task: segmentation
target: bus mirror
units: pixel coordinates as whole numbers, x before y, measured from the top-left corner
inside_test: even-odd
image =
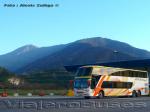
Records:
[[[88,87],[89,86],[91,85],[91,81],[89,80],[87,80]]]
[[[74,82],[74,80],[70,80],[69,82],[71,87],[72,86]]]

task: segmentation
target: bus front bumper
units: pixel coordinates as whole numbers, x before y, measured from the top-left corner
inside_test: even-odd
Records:
[[[88,89],[74,89],[74,95],[77,96],[92,96],[92,92],[93,93],[91,89],[87,88]]]

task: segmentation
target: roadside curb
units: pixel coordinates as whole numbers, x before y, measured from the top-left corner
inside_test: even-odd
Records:
[[[9,96],[7,97],[0,97],[0,99],[61,99],[66,98],[67,99],[72,98],[70,99],[74,98],[78,98],[79,97],[74,97],[70,96],[72,97],[68,96]]]

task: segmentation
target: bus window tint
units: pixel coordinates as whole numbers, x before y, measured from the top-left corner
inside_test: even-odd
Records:
[[[76,75],[79,76],[90,76],[91,74],[92,68],[90,67],[86,68],[79,68]]]
[[[129,72],[129,77],[134,77],[134,72],[130,71]]]
[[[119,76],[130,77],[134,77],[147,78],[148,77],[147,72],[131,71],[126,70],[128,71],[124,71],[116,72],[109,75],[114,76]]]
[[[102,88],[131,88],[132,86],[132,82],[118,82],[108,81],[104,81],[102,85]]]
[[[104,81],[101,88],[113,88],[113,83],[110,81]]]
[[[122,76],[122,72],[115,72],[109,75],[113,76]]]
[[[130,76],[129,71],[125,71],[125,76],[129,77]]]
[[[144,78],[145,78],[149,77],[147,76],[148,74],[144,72],[141,72],[141,76]]]

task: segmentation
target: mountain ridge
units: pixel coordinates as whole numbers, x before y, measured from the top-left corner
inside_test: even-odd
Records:
[[[48,47],[37,47],[33,45],[26,45],[15,50],[9,53],[2,55],[0,55],[0,66],[2,66],[10,70],[11,71],[16,71],[14,70],[21,68],[19,67],[24,66],[40,58],[48,55],[56,51],[61,49],[62,48],[66,46],[62,44],[61,45],[57,45]]]
[[[116,41],[109,39],[98,37],[94,38],[83,39],[70,43],[63,49],[47,56],[37,60],[19,69],[18,72],[29,72],[45,70],[54,69],[64,69],[63,66],[66,65],[85,64],[100,62],[120,61],[130,60],[143,59],[150,58],[150,52],[140,49],[133,47],[130,45],[122,42]],[[117,51],[117,53],[114,52]]]

